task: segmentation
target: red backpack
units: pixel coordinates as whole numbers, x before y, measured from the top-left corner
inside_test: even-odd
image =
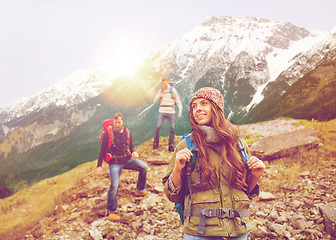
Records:
[[[112,154],[109,151],[110,148],[113,144],[114,137],[113,128],[114,124],[114,120],[108,119],[103,122],[103,129],[101,134],[100,143],[102,145],[103,137],[106,131],[108,131],[109,138],[108,147],[106,150],[104,159],[106,163],[108,163],[110,162],[112,158]],[[125,127],[127,138],[127,145],[131,144],[130,143],[130,139],[131,135],[129,130]],[[130,151],[128,150],[129,155],[131,155]]]

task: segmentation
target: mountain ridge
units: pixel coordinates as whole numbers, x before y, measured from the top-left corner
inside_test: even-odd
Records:
[[[287,23],[254,18],[220,17],[210,17],[193,29],[151,55],[135,70],[133,75],[125,74],[118,76],[111,75],[98,68],[87,69],[66,78],[58,85],[43,91],[44,95],[33,96],[29,102],[16,104],[19,108],[3,111],[4,107],[0,107],[0,163],[5,166],[0,177],[0,185],[8,186],[8,181],[21,181],[31,183],[31,181],[20,177],[30,175],[29,171],[34,172],[34,176],[45,176],[43,172],[50,174],[66,170],[80,163],[92,160],[97,154],[98,140],[103,120],[111,118],[117,110],[125,115],[125,123],[132,133],[137,145],[153,137],[156,124],[158,106],[151,103],[160,86],[160,80],[163,75],[175,82],[175,87],[180,94],[183,107],[182,118],[177,119],[175,130],[177,135],[191,131],[187,113],[191,95],[200,87],[210,86],[218,88],[224,94],[226,118],[238,124],[264,120],[271,117],[265,113],[275,101],[285,94],[298,81],[323,64],[327,64],[335,60],[336,42],[335,31],[328,33],[310,32],[303,28]],[[317,115],[303,114],[301,118],[327,120],[333,117],[336,110],[332,108],[334,96],[320,91],[320,98],[332,103],[329,107],[318,111],[320,105],[310,105],[311,111]],[[20,174],[22,162],[25,167],[25,174]],[[167,132],[168,125],[163,125],[162,134]],[[36,109],[25,115],[25,110]]]

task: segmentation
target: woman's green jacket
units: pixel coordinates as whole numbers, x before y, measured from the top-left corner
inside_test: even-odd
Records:
[[[221,208],[244,209],[248,209],[250,204],[250,200],[245,192],[231,187],[230,184],[231,172],[225,162],[222,162],[219,152],[219,146],[212,145],[208,145],[209,155],[216,168],[216,172],[219,184],[217,187],[212,187],[192,193],[192,199],[191,208],[207,208],[216,209]],[[205,221],[205,233],[202,235],[197,232],[200,220],[200,216],[192,216],[184,218],[183,232],[191,235],[202,236],[213,236],[234,237],[242,235],[257,227],[250,217],[223,218],[213,217],[207,217]],[[169,200],[176,203],[182,202],[183,198],[185,198],[185,209],[187,209],[190,196],[189,194],[185,196],[185,187],[183,183],[182,186],[176,193],[172,192],[168,187],[168,179],[174,169],[176,152],[188,147],[185,138],[177,146],[170,160],[167,172],[163,179],[164,191]],[[191,185],[193,186],[197,185],[197,180],[199,176],[196,170],[194,170],[191,175]]]

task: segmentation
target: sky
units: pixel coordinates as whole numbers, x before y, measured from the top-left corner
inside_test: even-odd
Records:
[[[336,0],[283,0],[279,1],[259,0],[115,0],[0,0],[0,106],[11,103],[20,98],[33,96],[43,89],[48,87],[63,79],[72,72],[97,66],[106,66],[115,71],[126,71],[128,67],[135,65],[151,53],[158,50],[198,25],[208,16],[228,16],[265,18],[271,20],[290,22],[295,25],[311,30],[331,31],[336,25],[336,16],[334,12],[336,5]]]

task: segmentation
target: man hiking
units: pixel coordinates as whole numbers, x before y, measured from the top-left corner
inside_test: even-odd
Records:
[[[96,172],[99,177],[102,173],[102,163],[106,156],[106,152],[112,159],[108,162],[109,166],[110,179],[111,183],[108,191],[107,198],[106,214],[105,217],[107,220],[116,221],[121,218],[117,214],[117,198],[119,185],[119,181],[122,169],[128,169],[135,170],[139,172],[135,195],[138,196],[145,196],[148,192],[145,188],[148,166],[146,163],[138,159],[139,155],[136,151],[132,141],[132,136],[128,129],[123,126],[123,115],[120,113],[114,113],[114,123],[110,132],[106,130],[102,137],[100,153],[99,155]]]
[[[170,127],[170,133],[168,145],[169,151],[172,152],[174,151],[175,135],[174,136],[175,116],[175,105],[177,105],[179,109],[178,117],[180,118],[182,114],[182,105],[178,94],[175,88],[171,84],[168,79],[162,78],[161,80],[162,84],[162,88],[159,90],[154,99],[153,102],[155,105],[160,99],[160,105],[158,118],[153,145],[153,149],[159,148],[159,136],[160,130],[165,119],[168,119]]]

